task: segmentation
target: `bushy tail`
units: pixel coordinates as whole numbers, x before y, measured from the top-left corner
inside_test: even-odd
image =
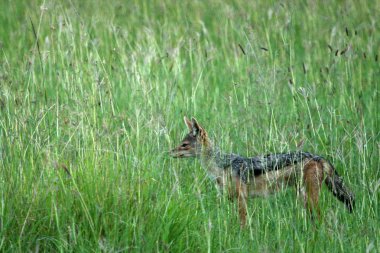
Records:
[[[325,180],[325,183],[330,191],[331,191],[336,198],[345,204],[349,211],[350,212],[352,212],[355,204],[354,194],[347,188],[345,187],[343,183],[343,179],[339,176],[335,169],[330,162],[326,161],[323,161],[323,169],[327,176]]]

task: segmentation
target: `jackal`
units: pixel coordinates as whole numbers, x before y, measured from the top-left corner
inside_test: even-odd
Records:
[[[342,179],[329,161],[320,156],[301,151],[285,153],[270,154],[247,158],[231,153],[224,153],[214,146],[204,128],[200,126],[196,119],[190,120],[184,117],[185,124],[188,126],[189,132],[182,141],[180,145],[170,151],[170,155],[176,158],[199,157],[202,165],[207,171],[210,177],[215,180],[222,191],[227,188],[230,200],[237,198],[240,221],[243,227],[246,223],[247,210],[246,197],[265,196],[284,189],[288,186],[295,186],[311,216],[317,215],[320,218],[320,211],[318,205],[320,189],[324,181],[328,188],[338,200],[344,203],[351,213],[354,207],[354,194],[344,186]]]

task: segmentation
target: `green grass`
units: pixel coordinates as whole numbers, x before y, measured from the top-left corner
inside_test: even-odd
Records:
[[[150,252],[376,252],[380,250],[380,162],[379,65],[380,44],[379,1],[345,1],[320,3],[316,1],[207,1],[99,1],[18,1],[2,0],[0,17],[0,252],[119,252],[123,251]],[[236,205],[220,197],[197,160],[172,160],[166,152],[177,144],[187,131],[182,120],[184,115],[195,116],[218,145],[225,150],[247,155],[294,150],[302,140],[302,149],[329,158],[357,197],[356,211],[351,215],[324,187],[321,201],[324,218],[322,224],[312,224],[292,189],[266,199],[249,200],[250,225],[244,230],[240,230]],[[68,167],[71,177],[64,170]]]

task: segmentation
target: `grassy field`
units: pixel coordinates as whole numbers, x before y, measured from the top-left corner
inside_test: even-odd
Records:
[[[43,0],[19,1],[1,0],[0,7],[0,252],[293,252],[380,252],[380,113],[379,82],[380,26],[379,1],[229,1],[109,1]],[[300,149],[321,155],[331,160],[357,198],[355,213],[351,214],[324,187],[322,197],[323,223],[312,224],[293,189],[265,199],[250,200],[248,204],[250,223],[246,229],[240,230],[236,204],[218,196],[217,191],[198,161],[173,159],[168,156],[168,150],[176,146],[187,131],[182,119],[184,115],[193,116],[206,128],[216,144],[226,151],[249,155]]]

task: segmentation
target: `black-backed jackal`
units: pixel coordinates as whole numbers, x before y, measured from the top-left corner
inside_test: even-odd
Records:
[[[295,152],[275,154],[271,154],[248,158],[233,154],[226,154],[215,148],[209,138],[206,132],[193,117],[191,121],[185,117],[184,120],[189,130],[189,132],[182,141],[181,144],[170,152],[171,156],[176,158],[199,157],[203,166],[207,171],[210,177],[216,180],[221,189],[227,188],[231,200],[238,198],[238,207],[241,224],[243,227],[246,223],[247,210],[246,201],[247,197],[252,196],[267,196],[271,193],[282,190],[288,186],[295,186],[303,200],[306,207],[312,216],[315,212],[319,218],[320,214],[318,204],[320,191],[323,181],[334,196],[344,203],[351,213],[354,207],[354,195],[344,185],[341,178],[336,171],[330,162],[320,156],[315,155],[305,152]]]

